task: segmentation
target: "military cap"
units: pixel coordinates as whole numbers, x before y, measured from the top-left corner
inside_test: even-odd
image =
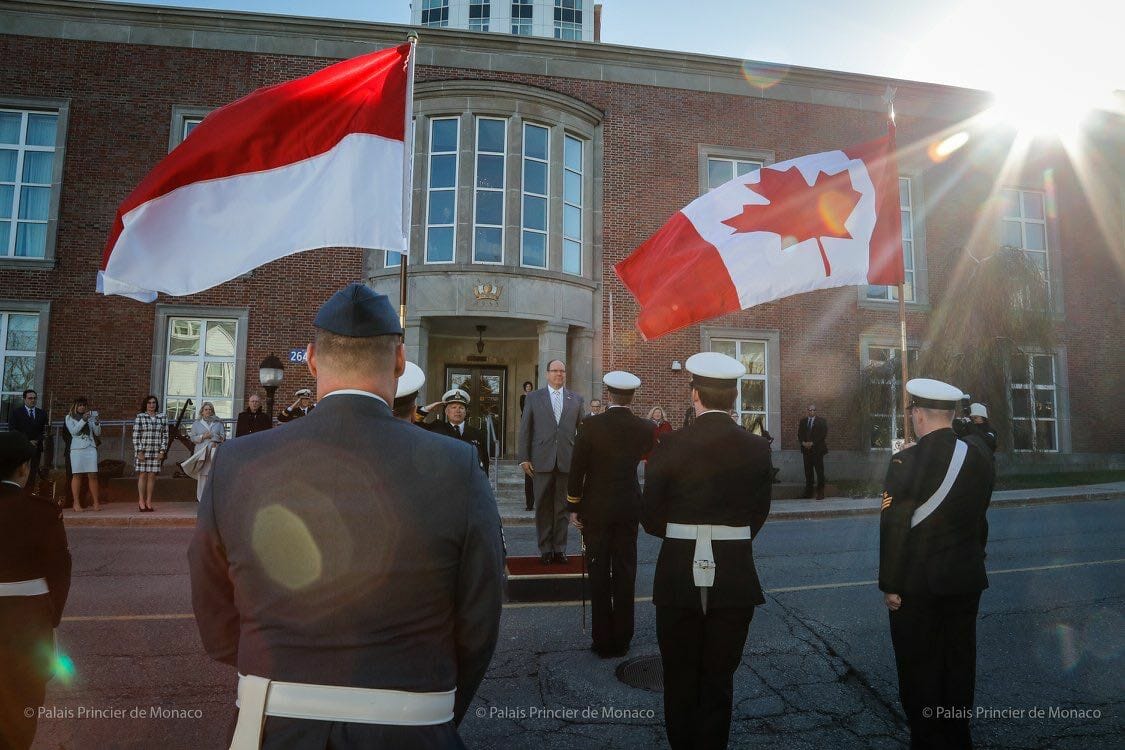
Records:
[[[442,400],[445,405],[457,403],[464,405],[467,405],[471,401],[469,394],[460,388],[452,388],[443,395]]]
[[[0,432],[0,479],[4,479],[13,474],[23,464],[32,458],[34,454],[34,448],[29,440],[23,433],[11,431]]]
[[[955,410],[964,395],[959,389],[945,382],[926,378],[915,378],[906,382],[906,391],[911,397],[910,406],[940,410]]]
[[[716,352],[702,352],[693,355],[686,360],[685,367],[692,376],[691,384],[696,386],[726,388],[733,387],[738,379],[747,373],[746,367],[739,361],[729,356]]]
[[[628,393],[636,390],[641,384],[641,380],[636,376],[628,372],[615,370],[607,373],[603,376],[603,382],[611,393]]]
[[[330,297],[320,308],[314,320],[314,327],[342,336],[361,338],[393,334],[402,335],[403,331],[397,314],[387,296],[376,292],[365,285],[353,282]]]
[[[980,416],[978,417],[988,418],[988,413],[987,409],[983,404],[977,403],[972,403],[970,406],[970,411],[969,413],[971,417]]]
[[[413,399],[424,384],[425,382],[425,375],[419,366],[407,360],[403,374],[398,380],[395,398],[396,405],[403,400]]]
[[[302,388],[295,392],[295,397],[300,398],[312,398],[312,391],[306,388]]]

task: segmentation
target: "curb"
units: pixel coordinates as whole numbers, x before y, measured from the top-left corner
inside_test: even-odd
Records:
[[[190,515],[103,516],[84,513],[64,515],[64,522],[67,527],[84,527],[181,528],[194,527],[196,523],[195,514]],[[994,498],[990,507],[1000,509],[1125,499],[1125,490],[1100,490],[1095,492],[1037,497],[1011,498]],[[872,506],[868,507],[808,509],[790,510],[779,508],[772,509],[768,520],[776,521],[825,519],[879,514],[880,510],[877,499],[871,498]],[[504,527],[534,527],[534,515],[521,515],[501,514],[501,522]]]

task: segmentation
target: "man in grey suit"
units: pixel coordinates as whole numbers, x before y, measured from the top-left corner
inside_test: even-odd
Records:
[[[266,430],[229,443],[218,455],[200,505],[196,532],[189,549],[193,606],[203,644],[212,658],[238,667],[240,711],[232,747],[301,748],[464,748],[456,729],[483,678],[497,642],[502,592],[502,541],[497,505],[471,445],[424,431],[392,416],[390,405],[405,364],[402,330],[387,297],[354,283],[332,297],[317,313],[315,341],[307,347],[307,364],[317,383],[319,408],[281,430]]]
[[[580,395],[565,388],[566,376],[566,363],[556,359],[548,363],[547,374],[548,385],[527,395],[520,426],[517,459],[526,475],[532,477],[535,501],[535,517],[541,561],[545,564],[567,562],[566,549],[568,525],[566,494],[571,459],[578,425],[585,413],[584,400]]]

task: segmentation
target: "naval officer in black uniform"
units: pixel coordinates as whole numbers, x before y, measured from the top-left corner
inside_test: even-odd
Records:
[[[444,412],[450,435],[465,442],[472,444],[476,448],[480,466],[487,477],[489,470],[488,440],[484,432],[467,424],[467,406],[470,401],[470,394],[459,388],[452,388],[443,395]]]
[[[963,393],[952,385],[929,379],[908,380],[906,388],[911,398],[910,412],[917,443],[893,455],[886,477],[880,524],[880,589],[884,592],[898,673],[902,705],[909,721],[912,748],[972,748],[968,718],[973,711],[975,678],[975,629],[981,592],[988,586],[985,570],[986,515],[995,479],[989,447],[976,435],[962,441],[953,433],[952,422]]]
[[[772,466],[769,443],[762,436],[752,435],[730,419],[729,410],[736,399],[738,380],[747,370],[739,361],[717,352],[694,354],[685,364],[692,377],[691,397],[696,417],[688,427],[664,436],[649,457],[643,497],[643,522],[646,532],[664,538],[658,558],[653,589],[657,636],[664,669],[664,710],[667,734],[672,748],[725,748],[728,742],[733,696],[733,675],[740,662],[754,608],[765,602],[754,564],[751,540],[763,526],[770,509]]]
[[[61,514],[54,502],[25,493],[24,486],[31,475],[35,448],[21,432],[2,432],[0,436],[0,747],[23,750],[31,745],[37,727],[37,711],[44,703],[46,686],[53,672],[55,653],[53,631],[59,624],[70,587],[71,559]]]
[[[486,671],[497,641],[502,589],[502,543],[497,505],[472,447],[393,418],[389,404],[405,366],[402,329],[387,297],[354,283],[327,300],[318,313],[307,359],[320,399],[316,409],[283,429],[264,431],[231,442],[218,455],[200,505],[196,532],[189,549],[193,607],[203,643],[212,658],[238,667],[240,711],[232,747],[303,748],[463,748],[456,729]]]
[[[588,416],[577,434],[568,481],[567,497],[570,523],[583,533],[589,574],[592,612],[592,650],[603,658],[623,656],[628,650],[634,631],[634,603],[637,560],[637,541],[641,492],[637,477],[637,467],[642,457],[651,450],[654,435],[651,422],[634,415],[628,407],[642,382],[633,374],[614,370],[603,377],[609,396],[610,406],[605,412]]]

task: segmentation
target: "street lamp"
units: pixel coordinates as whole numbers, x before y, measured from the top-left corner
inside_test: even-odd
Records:
[[[267,394],[267,408],[272,427],[274,416],[274,400],[276,391],[284,377],[283,363],[279,358],[271,354],[262,361],[259,368],[259,376],[260,382]]]

